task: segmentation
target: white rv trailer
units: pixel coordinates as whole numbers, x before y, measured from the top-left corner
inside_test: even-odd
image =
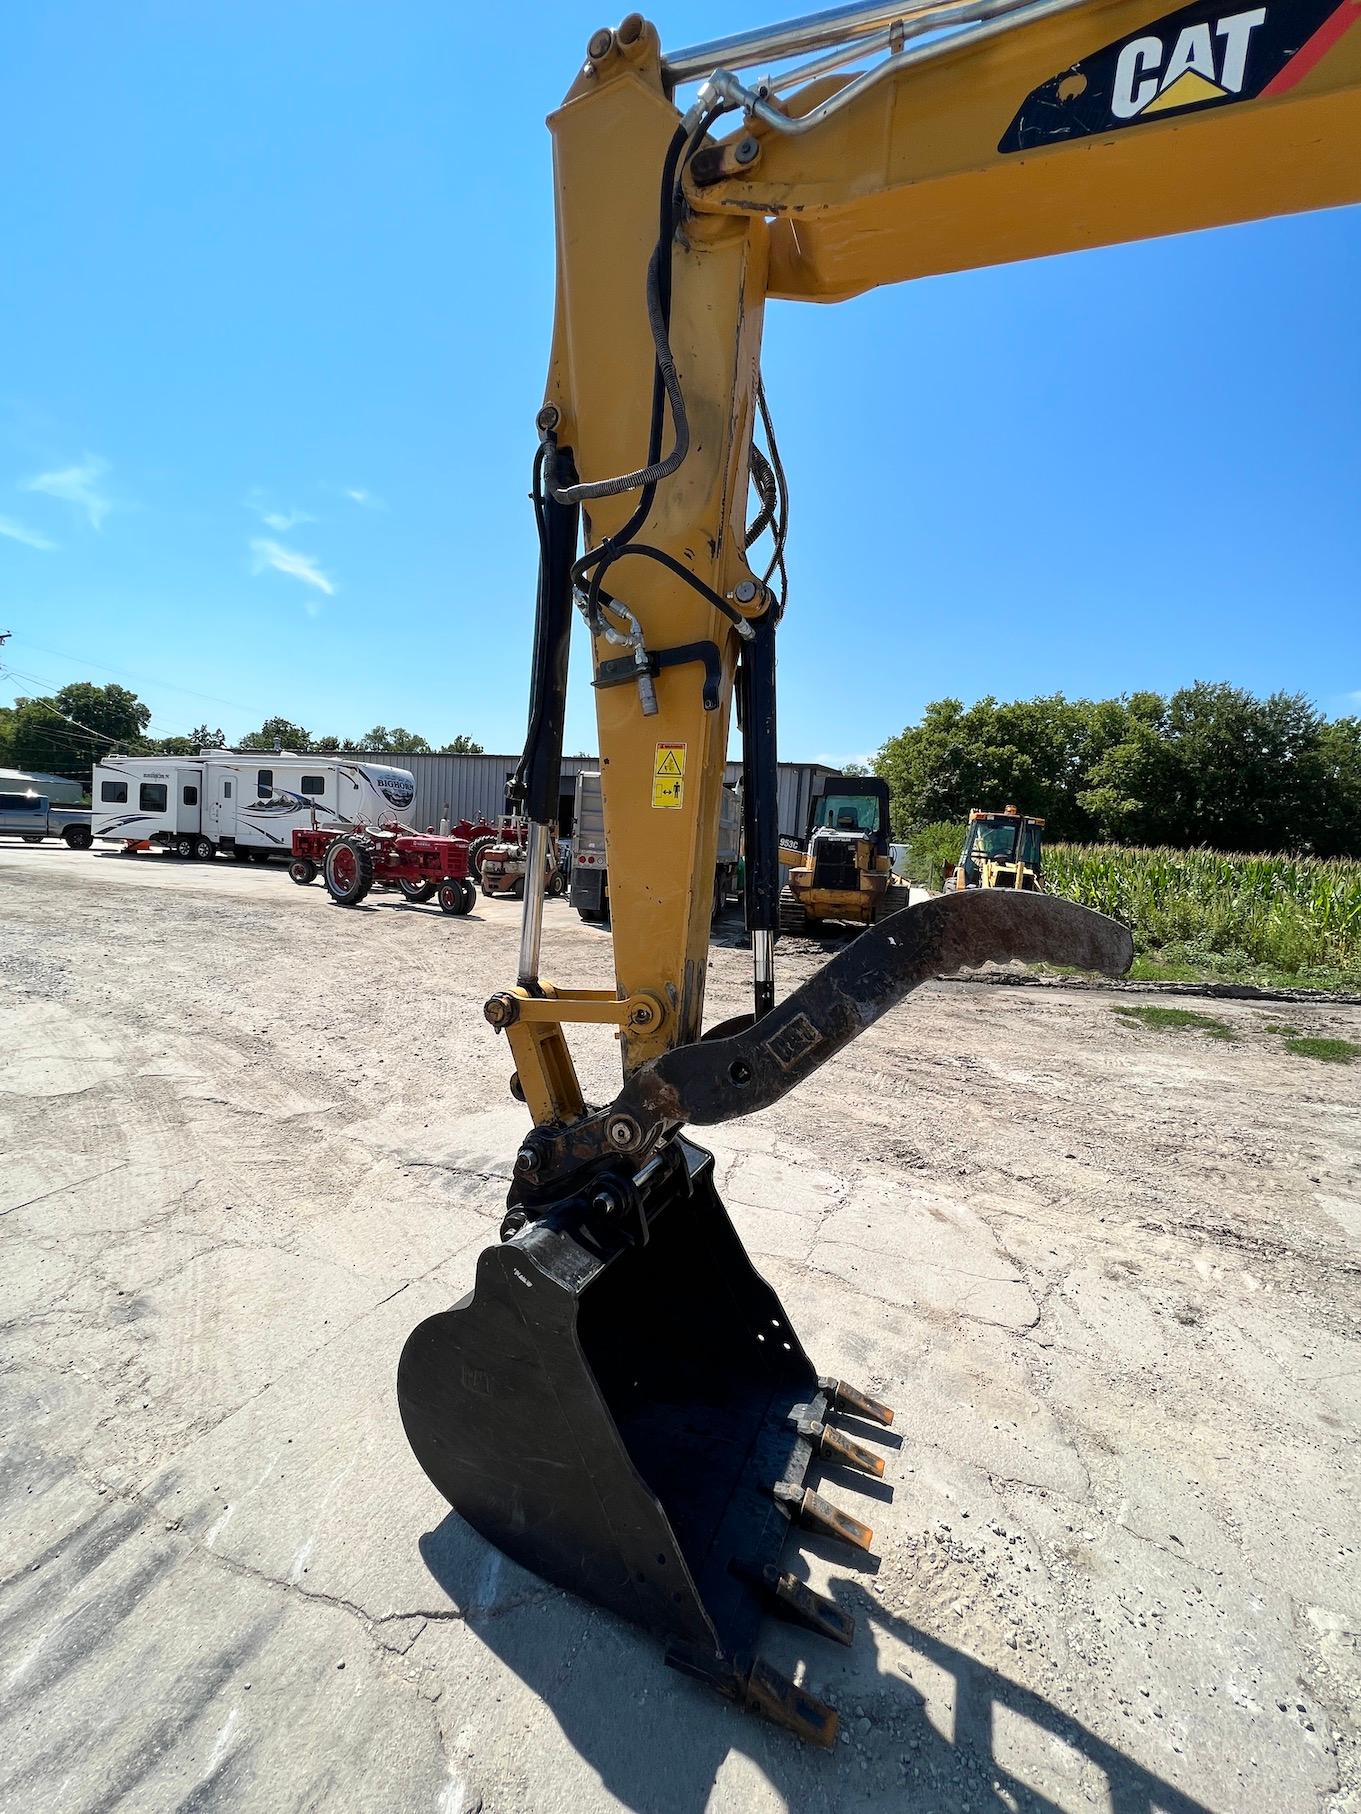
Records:
[[[414,801],[415,783],[410,771],[336,755],[206,750],[195,756],[109,757],[94,767],[92,792],[93,836],[107,842],[145,841],[170,848],[182,856],[206,858],[222,853],[262,860],[274,854],[290,855],[292,827],[316,823],[326,826],[380,823],[402,818]]]

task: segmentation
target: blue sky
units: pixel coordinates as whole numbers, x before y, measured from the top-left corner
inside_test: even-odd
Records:
[[[0,76],[0,244],[0,628],[14,632],[4,660],[43,683],[120,678],[142,694],[164,734],[207,721],[237,735],[278,711],[318,733],[359,733],[378,720],[513,750],[523,736],[536,544],[524,495],[552,319],[552,248],[547,111],[561,98],[598,16],[588,7],[535,8],[524,31],[489,29],[490,13],[441,4],[14,1]],[[781,633],[781,753],[791,758],[863,756],[941,695],[1105,694],[1210,679],[1302,690],[1333,714],[1361,701],[1358,292],[1361,210],[1346,210],[928,281],[831,308],[770,306],[764,368],[793,490],[790,609]],[[678,1],[652,12],[675,46],[767,16]],[[588,678],[579,659],[567,748],[595,747]],[[0,701],[38,688],[5,676]]]

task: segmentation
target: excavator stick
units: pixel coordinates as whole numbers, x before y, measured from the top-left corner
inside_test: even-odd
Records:
[[[873,1542],[870,1529],[809,1484],[825,1468],[846,1484],[883,1474],[882,1457],[835,1425],[849,1411],[858,1437],[893,1413],[843,1380],[819,1377],[776,1294],[754,1269],[713,1183],[713,1158],[681,1134],[682,1123],[722,1120],[775,1100],[921,982],[945,969],[1018,955],[1122,971],[1133,954],[1128,932],[1113,922],[1050,896],[975,893],[929,901],[867,932],[759,1022],[666,1054],[636,1072],[610,1107],[566,1130],[538,1129],[521,1152],[502,1244],[480,1255],[473,1293],[415,1329],[402,1354],[397,1393],[409,1443],[434,1485],[476,1530],[532,1572],[601,1605],[669,1642],[668,1661],[816,1743],[833,1742],[836,1714],[755,1656],[761,1620],[769,1611],[847,1643],[848,1616],[781,1570],[781,1554],[791,1522],[862,1551]],[[619,1146],[623,1126],[634,1129],[632,1151]]]

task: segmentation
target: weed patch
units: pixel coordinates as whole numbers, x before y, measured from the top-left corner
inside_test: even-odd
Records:
[[[1224,1042],[1235,1042],[1238,1037],[1236,1030],[1225,1021],[1217,1017],[1189,1010],[1152,1005],[1130,1006],[1120,1005],[1113,1008],[1115,1014],[1127,1022],[1141,1025],[1152,1031],[1177,1032],[1192,1031],[1205,1033],[1208,1037]]]
[[[1361,1054],[1361,1045],[1341,1038],[1332,1038],[1293,1036],[1285,1039],[1285,1049],[1294,1055],[1327,1063],[1352,1064]]]

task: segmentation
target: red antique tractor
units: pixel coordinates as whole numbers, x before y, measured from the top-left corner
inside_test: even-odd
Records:
[[[467,914],[476,900],[476,889],[469,875],[469,842],[461,836],[418,833],[393,821],[374,827],[360,826],[348,828],[297,827],[293,830],[290,876],[299,886],[311,883],[320,871],[328,892],[337,904],[354,907],[376,886],[395,886],[411,903],[422,903],[436,897],[442,911],[455,915]]]

